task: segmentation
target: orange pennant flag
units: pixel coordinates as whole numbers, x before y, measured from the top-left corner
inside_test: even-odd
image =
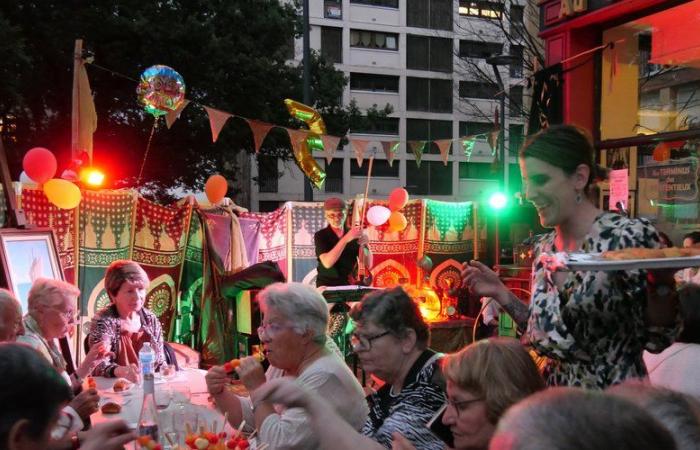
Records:
[[[381,144],[387,159],[389,166],[392,167],[394,159],[399,149],[400,141],[382,141]]]
[[[250,119],[245,119],[251,129],[253,135],[255,152],[258,153],[263,142],[265,138],[271,129],[274,125],[259,121]]]
[[[169,130],[173,124],[179,117],[184,108],[188,105],[190,101],[185,98],[177,109],[168,112],[165,117],[166,125]]]
[[[308,137],[307,132],[293,129],[286,128],[295,154],[296,155],[300,154],[302,150],[302,145]]]
[[[220,132],[227,121],[232,115],[232,114],[209,107],[205,106],[204,107],[209,117],[211,130],[212,134],[212,138],[213,142],[216,142],[218,138]]]
[[[449,154],[449,150],[452,143],[452,139],[447,139],[443,140],[438,140],[434,141],[438,147],[440,151],[441,157],[445,166],[449,165],[448,164]]]
[[[338,145],[340,141],[340,137],[333,136],[327,135],[322,135],[321,138],[323,143],[324,151],[325,158],[327,163],[330,164],[333,158],[334,153],[336,152]]]
[[[350,142],[353,147],[355,152],[355,156],[359,167],[362,167],[365,152],[370,141],[366,140],[350,139]]]

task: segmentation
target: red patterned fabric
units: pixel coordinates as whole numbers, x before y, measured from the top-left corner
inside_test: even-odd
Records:
[[[273,212],[265,213],[252,213],[248,212],[241,214],[241,217],[257,220],[261,223],[260,240],[258,262],[269,261],[277,262],[281,270],[287,279],[289,279],[287,267],[288,252],[287,251],[287,208],[290,207],[286,204]]]

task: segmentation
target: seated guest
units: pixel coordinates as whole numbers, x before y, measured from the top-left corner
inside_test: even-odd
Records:
[[[700,371],[700,301],[700,285],[688,284],[680,288],[678,292],[683,326],[682,332],[671,346],[656,354],[645,351],[643,356],[651,384],[665,387],[694,396],[700,400],[700,379],[698,375]]]
[[[328,309],[325,301],[314,288],[298,283],[274,283],[263,290],[257,295],[263,315],[262,325],[258,329],[258,334],[271,367],[265,373],[259,361],[252,357],[241,360],[237,371],[242,382],[250,393],[250,399],[237,396],[224,388],[231,382],[223,366],[216,366],[210,369],[206,376],[208,391],[212,394],[219,409],[228,413],[229,422],[237,428],[242,420],[258,430],[259,439],[273,448],[298,449],[308,449],[319,448],[317,438],[309,426],[307,414],[299,408],[282,409],[257,395],[258,389],[272,379],[287,376],[295,378],[301,385],[327,399],[333,408],[352,428],[359,429],[367,418],[367,406],[364,400],[362,388],[353,374],[341,358],[326,347],[326,334],[328,323]]]
[[[681,285],[700,285],[700,269],[692,267],[690,268],[686,268],[676,272],[675,277],[676,281]],[[682,242],[683,248],[700,248],[700,231],[695,231],[685,234]]]
[[[96,346],[87,353],[83,361],[73,374],[69,375],[66,370],[67,363],[56,344],[56,340],[71,334],[77,320],[77,299],[80,292],[74,285],[58,280],[39,278],[33,284],[28,294],[28,313],[24,318],[25,334],[18,337],[17,341],[27,344],[39,352],[56,370],[64,379],[74,393],[80,393],[73,398],[65,410],[68,422],[60,422],[69,431],[81,430],[91,414],[97,411],[99,397],[94,389],[80,392],[83,378],[90,373],[106,352],[103,345]],[[58,434],[64,434],[57,430]]]
[[[24,328],[22,318],[21,306],[18,300],[14,297],[12,293],[5,289],[0,289],[0,342],[14,342],[18,336],[24,335]]]
[[[691,396],[668,389],[653,386],[640,382],[629,381],[622,384],[611,387],[608,391],[611,395],[615,395],[628,400],[642,407],[668,429],[674,438],[677,450],[696,450],[700,444],[700,402]]]
[[[120,450],[127,443],[135,439],[135,435],[122,420],[97,425],[89,431],[81,434],[81,438],[59,442],[51,440],[51,432],[60,416],[61,407],[72,397],[70,389],[56,370],[37,352],[26,345],[9,343],[0,344],[0,377],[5,385],[13,388],[0,389],[0,404],[5,405],[0,410],[0,448],[8,450],[69,449],[78,447],[84,450]]]
[[[442,423],[450,428],[454,441],[453,449],[487,449],[499,418],[508,407],[525,397],[544,388],[544,382],[530,356],[516,339],[495,338],[474,343],[458,353],[444,357],[443,369],[447,382],[448,403],[442,418]],[[323,399],[306,391],[289,380],[276,380],[265,387],[263,392],[272,402],[307,408],[312,419],[312,424],[324,447],[340,450],[359,448],[381,448],[378,444],[365,442],[352,430],[340,423]],[[407,450],[416,448],[403,436],[396,432],[392,450]]]
[[[605,449],[628,450],[675,450],[676,446],[670,432],[650,414],[635,404],[619,397],[599,392],[570,388],[552,388],[531,396],[507,410],[499,422],[489,450],[598,450]]]
[[[103,342],[114,356],[103,361],[94,369],[94,376],[122,377],[134,382],[138,381],[140,374],[138,367],[138,354],[144,342],[150,342],[155,354],[155,371],[165,364],[165,357],[161,324],[155,314],[144,307],[149,280],[147,274],[139,264],[128,260],[118,260],[110,264],[105,273],[104,285],[111,302],[109,306],[98,312],[92,321],[88,340],[91,347]]]

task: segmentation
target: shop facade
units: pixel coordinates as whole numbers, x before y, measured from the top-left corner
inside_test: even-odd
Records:
[[[621,205],[632,215],[650,218],[660,229],[668,234],[676,245],[680,245],[683,234],[700,229],[700,198],[698,192],[698,157],[700,153],[700,12],[700,1],[620,0],[540,0],[540,35],[544,41],[547,68],[558,78],[556,86],[560,110],[558,120],[584,127],[592,133],[598,149],[598,162],[608,168],[627,171],[629,196]],[[611,183],[602,183],[599,200],[604,209],[609,207]]]

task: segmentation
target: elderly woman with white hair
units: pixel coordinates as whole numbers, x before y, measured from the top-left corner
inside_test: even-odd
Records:
[[[90,374],[94,368],[106,354],[106,350],[102,344],[91,348],[82,362],[70,376],[66,371],[67,363],[56,344],[56,340],[71,334],[77,321],[77,300],[81,290],[70,284],[59,280],[38,278],[33,284],[28,295],[28,312],[23,321],[25,333],[17,338],[18,342],[27,344],[38,351],[57,371],[65,380],[74,393],[79,393],[71,401],[66,409],[68,424],[64,421],[59,422],[67,429],[73,431],[81,429],[91,414],[97,411],[99,399],[96,391],[92,389],[80,392],[82,378]]]
[[[223,366],[216,366],[210,369],[206,376],[207,388],[214,398],[218,408],[228,413],[229,422],[237,428],[244,419],[248,425],[258,429],[259,439],[274,448],[297,449],[310,449],[319,448],[318,440],[309,425],[309,419],[305,411],[299,408],[284,409],[258,397],[258,389],[269,380],[285,376],[294,378],[300,385],[328,400],[340,417],[357,430],[361,429],[369,412],[360,384],[341,358],[326,346],[326,335],[328,323],[328,311],[326,302],[314,288],[298,283],[275,283],[261,291],[258,298],[263,315],[262,325],[257,330],[270,366],[266,373],[258,360],[252,357],[244,358],[236,369],[242,382],[250,393],[250,398],[240,397],[225,389],[230,380]]]

